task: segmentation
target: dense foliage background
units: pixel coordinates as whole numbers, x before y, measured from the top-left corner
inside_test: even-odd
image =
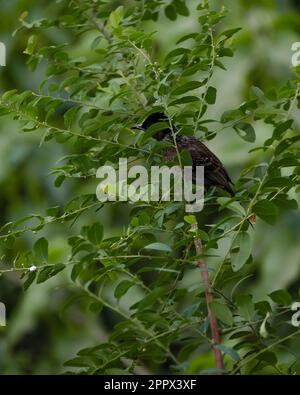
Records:
[[[206,307],[193,239],[196,235],[203,240],[215,296],[213,308],[222,330],[222,350],[227,374],[300,374],[300,330],[291,325],[291,302],[299,300],[300,238],[299,215],[299,70],[291,67],[292,43],[300,40],[300,10],[297,2],[268,0],[260,1],[227,0],[220,2],[170,0],[132,1],[46,1],[0,0],[0,40],[7,45],[7,67],[0,68],[2,100],[0,105],[1,125],[0,154],[1,259],[0,300],[7,306],[7,326],[0,331],[0,373],[61,373],[66,371],[96,373],[167,373],[172,372],[215,373]],[[150,135],[135,132],[130,128],[154,107],[163,110],[188,134],[195,134],[217,153],[236,182],[237,196],[233,202],[224,194],[211,192],[207,197],[204,211],[198,216],[199,232],[192,231],[193,218],[186,215],[179,203],[139,204],[114,203],[102,205],[96,199],[96,168],[105,163],[117,164],[118,157],[130,157],[133,161],[149,165],[161,163],[161,145],[154,142]],[[256,213],[257,222],[252,228],[246,220]]]

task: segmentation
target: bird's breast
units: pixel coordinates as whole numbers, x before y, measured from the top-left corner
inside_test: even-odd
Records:
[[[169,147],[164,150],[164,156],[167,162],[168,161],[174,161],[174,159],[175,159],[177,155],[177,151],[176,151],[175,147]]]

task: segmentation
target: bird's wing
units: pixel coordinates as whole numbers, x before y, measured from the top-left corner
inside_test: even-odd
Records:
[[[204,166],[206,187],[213,186],[219,186],[227,191],[233,196],[234,192],[230,184],[232,184],[232,181],[223,165],[216,155],[207,147],[195,137],[189,137],[185,143],[190,147],[186,147],[190,151],[193,161],[194,166]]]

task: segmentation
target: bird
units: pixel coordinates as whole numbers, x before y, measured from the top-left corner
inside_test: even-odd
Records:
[[[187,150],[190,154],[192,160],[193,174],[193,181],[195,181],[195,170],[196,166],[204,166],[204,187],[206,192],[212,187],[217,187],[229,193],[233,197],[235,194],[233,187],[233,183],[228,173],[219,158],[204,144],[200,140],[194,136],[180,135],[176,126],[177,125],[170,124],[170,126],[153,134],[152,137],[158,141],[166,141],[173,145],[164,149],[164,157],[166,161],[174,160],[177,155],[177,150],[180,152]],[[168,117],[163,112],[154,112],[147,116],[142,123],[134,126],[136,128],[145,131],[151,127],[151,126],[160,122],[170,122]],[[175,147],[174,134],[175,136],[177,148]]]

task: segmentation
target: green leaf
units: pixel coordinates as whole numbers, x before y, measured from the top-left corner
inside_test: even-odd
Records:
[[[247,261],[248,260],[251,253],[252,245],[250,235],[246,232],[239,232],[235,238],[234,238],[230,252],[231,258],[231,264],[234,271],[236,271],[240,270]]]
[[[291,181],[289,178],[283,177],[274,177],[269,179],[264,183],[263,187],[265,188],[269,188],[273,187],[275,188],[280,187],[278,188],[286,187],[290,185],[291,185]]]
[[[180,98],[172,101],[173,102],[170,102],[169,106],[173,106],[181,104],[191,103],[192,102],[196,102],[200,101],[200,98],[196,96],[184,96]]]
[[[272,308],[269,302],[267,301],[262,301],[255,303],[255,308],[257,312],[261,315],[265,315],[269,312],[270,313],[272,312]]]
[[[234,126],[234,128],[238,135],[243,139],[248,142],[254,142],[256,138],[255,131],[252,125],[248,123],[243,122],[239,122],[238,124]]]
[[[223,353],[230,356],[235,362],[239,362],[241,359],[237,351],[230,347],[225,346],[221,344],[217,344],[219,345],[216,345],[216,348],[220,349]]]
[[[91,242],[92,243],[97,246],[100,245],[101,242],[103,238],[103,225],[98,222],[96,223],[94,223],[88,230],[87,234],[88,238]]]
[[[219,50],[219,57],[233,57],[234,53],[232,49],[224,47]]]
[[[169,5],[165,8],[165,14],[167,18],[173,21],[176,20],[177,16],[176,8],[171,4]]]
[[[197,220],[195,216],[193,215],[188,215],[184,216],[185,223],[186,222],[192,225],[195,224],[197,224]]]
[[[241,216],[244,216],[245,214],[245,210],[242,205],[238,202],[236,201],[232,201],[232,198],[226,197],[219,197],[221,198],[217,198],[217,202],[220,204],[221,208],[225,208],[231,210],[235,212]]]
[[[36,241],[33,247],[34,252],[37,258],[44,262],[47,262],[48,260],[48,241],[43,237]]]
[[[142,300],[142,301],[138,303],[138,311],[144,310],[146,308],[153,305],[164,293],[165,295],[165,288],[163,287],[159,287],[157,288],[156,288]],[[134,308],[134,306],[131,307]]]
[[[279,123],[274,130],[274,134],[273,135],[276,140],[280,139],[282,135],[286,130],[290,129],[293,124],[294,121],[291,119],[284,122]]]
[[[91,49],[95,49],[101,41],[103,38],[103,36],[97,36],[93,41],[91,45]]]
[[[17,89],[13,89],[13,90],[6,91],[2,96],[2,98],[1,98],[3,102],[10,102],[10,100],[15,98],[18,91]]]
[[[28,40],[26,49],[24,50],[24,54],[28,55],[32,55],[34,52],[36,45],[38,41],[38,37],[35,35],[31,35]]]
[[[180,152],[181,162],[182,166],[192,166],[193,162],[191,155],[191,154],[188,150],[184,150]]]
[[[282,305],[290,305],[292,302],[292,298],[290,294],[285,290],[277,290],[268,295],[275,303]]]
[[[114,296],[118,299],[119,299],[124,295],[125,295],[130,288],[135,285],[135,283],[131,281],[127,280],[122,280],[117,286],[114,292]]]
[[[110,14],[109,19],[110,22],[113,28],[115,28],[119,26],[121,19],[121,18],[123,15],[123,6],[120,6]]]
[[[46,210],[46,214],[49,216],[54,217],[58,217],[60,212],[60,207],[58,206],[53,206],[55,207],[50,207],[47,209]]]
[[[177,45],[187,40],[191,39],[195,39],[198,35],[198,33],[190,33],[188,34],[187,34],[178,39],[178,41],[176,43]]]
[[[243,29],[241,28],[232,28],[234,29],[229,29],[221,33],[221,37],[222,35],[227,37],[228,38],[232,37],[235,34],[239,31]]]
[[[25,291],[27,290],[34,281],[36,277],[37,273],[36,271],[34,272],[29,272],[28,276],[27,277],[26,281],[25,281],[23,286]]]
[[[259,332],[260,336],[263,338],[267,338],[269,334],[268,333],[266,326],[267,321],[270,316],[270,312],[267,312],[263,321],[260,327]]]
[[[90,366],[91,362],[90,358],[86,357],[76,357],[72,359],[65,362],[64,365],[64,366],[71,367],[85,367]]]
[[[245,294],[240,294],[235,297],[235,300],[239,310],[240,315],[245,319],[245,320],[250,321],[254,318],[255,310],[251,295]]]
[[[275,204],[268,200],[260,200],[253,206],[253,210],[255,214],[256,214],[262,219],[266,222],[271,225],[275,223],[278,212],[277,206]]]
[[[98,314],[102,311],[103,307],[103,304],[100,302],[94,302],[89,305],[89,310],[94,313],[98,313]]]
[[[259,99],[263,102],[265,102],[265,97],[264,93],[260,88],[256,86],[252,86],[251,89],[251,91],[254,96]]]
[[[144,249],[150,250],[154,250],[168,252],[172,252],[172,250],[170,246],[166,244],[158,242],[154,242],[156,243],[152,243],[144,247]]]
[[[71,128],[72,125],[76,118],[76,116],[78,112],[78,108],[74,107],[66,111],[64,115],[64,121],[67,128]]]
[[[273,201],[279,209],[286,210],[295,210],[298,208],[298,204],[296,200],[294,199],[290,200],[286,198],[288,197],[284,195],[277,195],[277,196]]]
[[[48,280],[57,274],[65,268],[65,265],[61,263],[58,264],[46,267],[41,270],[40,271],[37,278],[37,284],[43,283],[44,282]]]
[[[266,362],[271,366],[275,366],[277,363],[277,359],[276,355],[272,352],[268,351],[266,351],[261,354],[257,356],[258,360],[260,360]]]
[[[142,136],[141,140],[143,143],[146,139],[155,134],[159,131],[163,130],[169,127],[169,123],[167,122],[158,122],[156,123],[151,125],[144,134],[144,136]]]
[[[215,104],[216,100],[217,91],[215,87],[210,86],[207,91],[205,97],[205,101],[209,104]]]
[[[185,3],[186,3],[185,1],[181,0],[173,0],[173,4],[174,4],[177,10],[178,14],[179,14],[183,16],[189,16],[189,10]]]
[[[232,313],[231,312],[229,308],[224,304],[217,301],[214,301],[210,303],[210,308],[217,318],[226,324],[230,326],[232,325],[233,321]]]
[[[66,178],[66,176],[62,174],[61,174],[56,178],[54,183],[55,187],[60,187]]]
[[[169,52],[166,57],[164,61],[168,61],[177,57],[180,56],[182,57],[183,55],[188,54],[190,53],[190,49],[184,48],[176,48],[176,49]]]
[[[176,95],[180,95],[192,90],[194,90],[202,86],[203,86],[204,82],[202,81],[191,81],[187,82],[177,88],[174,89],[171,93],[176,96]]]

